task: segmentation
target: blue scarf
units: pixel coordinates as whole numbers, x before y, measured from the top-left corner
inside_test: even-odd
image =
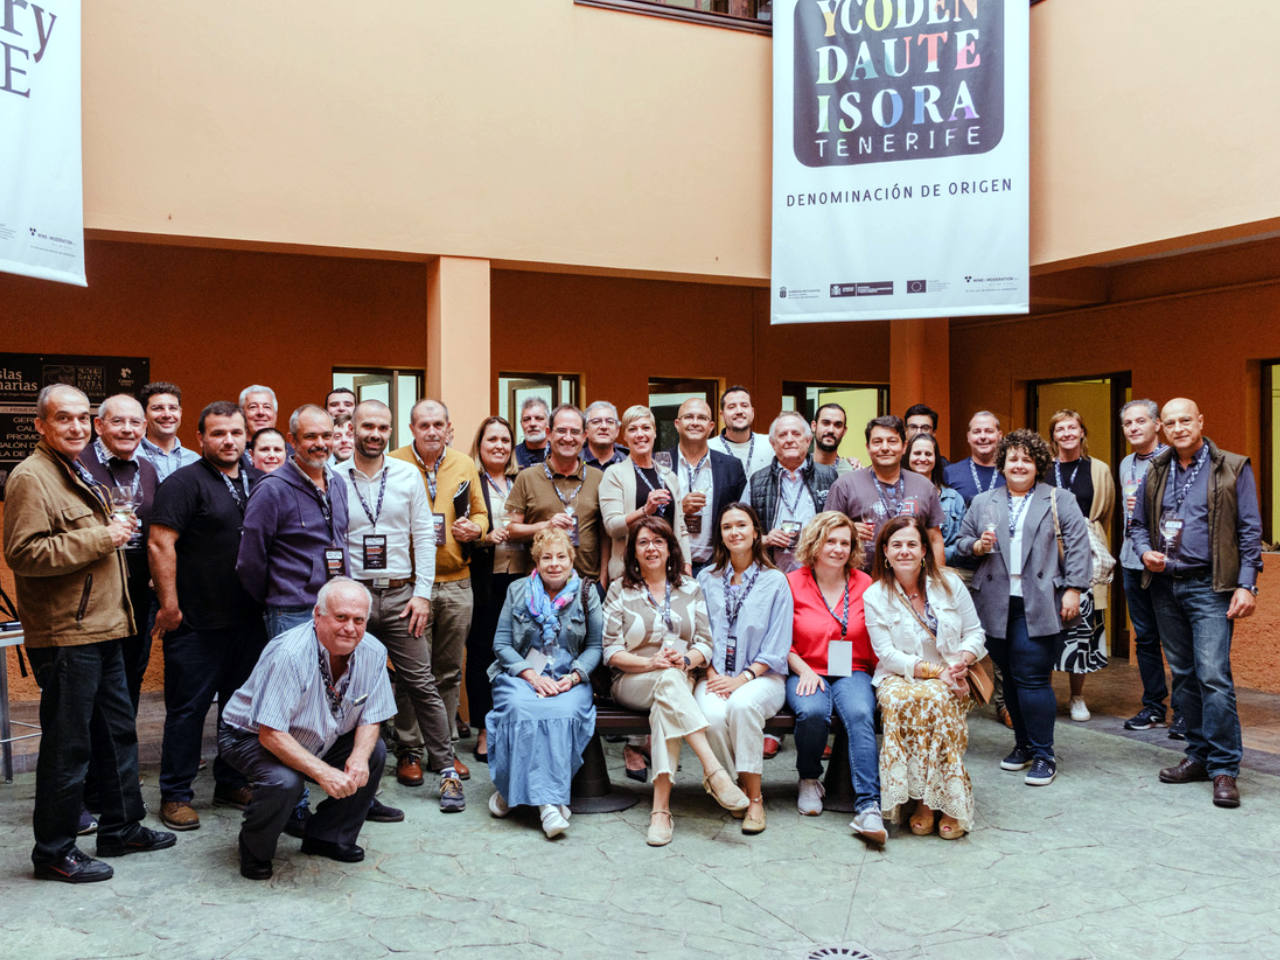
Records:
[[[544,645],[554,643],[558,638],[560,630],[559,612],[569,604],[579,594],[581,581],[577,571],[573,571],[568,581],[554,600],[549,597],[544,584],[536,569],[529,577],[530,585],[528,603],[529,612],[540,626]]]

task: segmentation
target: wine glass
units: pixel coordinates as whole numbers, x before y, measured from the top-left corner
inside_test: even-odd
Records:
[[[131,484],[119,484],[111,487],[110,491],[111,510],[114,518],[127,522],[134,517],[141,498],[138,486]]]
[[[1171,517],[1166,517],[1161,519],[1160,532],[1162,536],[1166,560],[1172,558],[1182,525],[1179,518]]]
[[[996,533],[999,523],[999,513],[994,504],[987,504],[983,512],[983,526],[984,532]],[[993,554],[999,552],[998,539],[990,551]]]
[[[656,466],[660,467],[668,471],[672,470],[673,466],[673,461],[671,451],[661,451],[653,453],[653,460]]]

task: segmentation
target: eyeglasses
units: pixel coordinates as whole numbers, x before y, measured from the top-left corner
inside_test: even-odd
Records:
[[[595,417],[587,420],[586,422],[589,427],[597,427],[603,425],[615,425],[619,422],[617,419],[609,417]]]
[[[660,538],[646,538],[644,539],[637,539],[636,546],[639,549],[645,549],[656,546],[665,545],[666,541]]]

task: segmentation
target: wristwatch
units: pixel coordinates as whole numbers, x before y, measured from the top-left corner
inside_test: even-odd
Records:
[[[1259,588],[1255,585],[1245,585],[1241,584],[1243,585],[1239,585],[1241,589],[1246,589],[1256,598],[1259,593]]]
[[[685,655],[683,659],[686,669],[691,668],[692,664],[691,658],[689,656]]]

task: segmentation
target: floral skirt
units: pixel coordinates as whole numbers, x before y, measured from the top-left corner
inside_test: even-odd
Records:
[[[1059,648],[1055,670],[1065,672],[1083,674],[1100,670],[1108,664],[1108,653],[1105,631],[1104,611],[1095,608],[1092,591],[1085,591],[1081,598],[1081,615],[1059,635]]]
[[[881,711],[883,739],[879,754],[882,808],[886,816],[899,823],[903,812],[898,809],[911,800],[921,800],[929,807],[955,818],[965,831],[973,829],[974,803],[970,779],[963,765],[963,756],[968,746],[967,713],[973,706],[972,698],[957,699],[941,679],[911,680],[889,675],[877,686],[877,700]]]

